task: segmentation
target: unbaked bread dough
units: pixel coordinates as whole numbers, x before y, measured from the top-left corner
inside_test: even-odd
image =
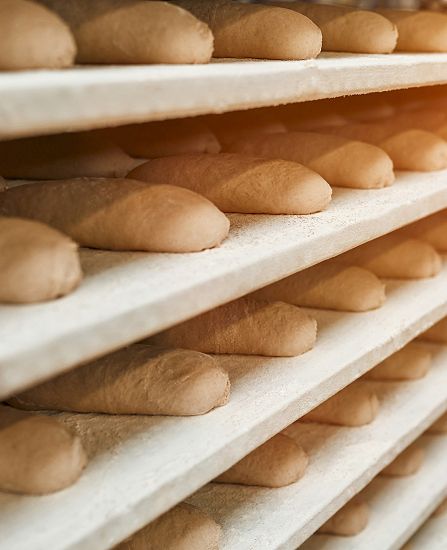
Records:
[[[447,210],[442,210],[442,211],[422,219],[419,221],[405,227],[401,230],[402,234],[406,234],[416,238],[426,241],[439,251],[443,252],[447,252]]]
[[[409,476],[415,474],[421,467],[425,458],[425,449],[417,442],[408,447],[392,462],[380,472],[380,475],[387,476]]]
[[[435,343],[447,343],[447,316],[435,324],[430,328],[419,336],[418,339]]]
[[[308,458],[304,450],[289,437],[283,434],[278,434],[250,453],[229,469],[214,480],[216,482],[276,488],[292,484],[302,477],[308,465]]]
[[[424,377],[428,372],[431,364],[432,356],[429,350],[423,346],[412,342],[380,363],[366,374],[365,378],[371,380],[397,381],[414,380]]]
[[[364,530],[368,524],[370,510],[368,504],[358,497],[355,497],[350,501],[331,517],[318,531],[320,533],[341,536],[355,536]]]
[[[443,515],[447,513],[447,497],[436,509],[433,513],[432,516],[436,517],[439,516]]]
[[[173,415],[184,416],[204,414],[215,407],[223,405],[229,400],[230,384],[228,375],[213,358],[198,352],[186,350],[164,350],[146,345],[132,345],[45,382],[9,399],[9,403],[16,407],[30,410],[49,409],[87,413],[162,415]]]
[[[447,413],[442,416],[435,422],[432,425],[428,430],[429,435],[430,434],[434,434],[439,435],[447,434]]]

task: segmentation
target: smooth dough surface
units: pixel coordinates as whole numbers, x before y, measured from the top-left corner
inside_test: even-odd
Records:
[[[248,298],[242,298],[219,307],[149,338],[149,342],[156,345],[194,349],[205,353],[259,355],[268,356],[296,356],[310,350],[315,343],[317,330],[316,321],[298,307],[280,302],[271,302],[259,301]]]
[[[416,380],[425,376],[428,372],[431,364],[432,358],[431,352],[422,345],[411,342],[401,349],[383,361],[366,374],[365,378],[371,380],[388,380],[395,381]]]
[[[440,435],[447,434],[447,413],[442,416],[435,422],[432,425],[428,430],[428,433],[433,434],[438,434]]]
[[[435,324],[430,328],[419,336],[418,339],[435,343],[447,343],[447,316]]]
[[[230,383],[228,375],[213,358],[198,352],[186,350],[164,350],[145,345],[133,345],[118,351],[45,382],[9,399],[9,403],[16,407],[31,410],[48,409],[89,413],[158,415],[193,415],[204,414],[215,407],[223,405],[229,400]]]
[[[278,434],[250,453],[229,469],[214,480],[215,482],[267,487],[275,488],[292,484],[302,477],[308,464],[308,458],[304,450],[289,437],[283,434]]]
[[[443,515],[447,513],[447,497],[437,508],[433,513],[432,516],[436,517],[439,516]]]
[[[128,179],[95,179],[91,178],[36,183],[12,188],[0,194],[0,215],[25,217],[41,221],[61,230],[83,246],[102,249],[165,252],[193,252],[216,246],[228,235],[230,221],[207,199],[188,190],[170,185],[152,185]]]
[[[443,252],[447,252],[447,210],[442,210],[442,211],[422,219],[419,221],[403,228],[401,232],[426,241],[430,244],[437,250]]]
[[[396,459],[380,472],[380,475],[385,476],[409,476],[415,474],[421,467],[425,458],[425,452],[424,448],[420,446],[420,444],[416,442],[405,449]]]
[[[354,498],[350,501],[331,517],[318,531],[320,533],[341,536],[355,536],[364,530],[368,524],[370,510],[368,504],[359,498]]]
[[[53,228],[38,222],[17,218],[10,218],[0,217],[0,302],[13,303],[29,303],[50,300],[67,294],[76,288],[82,279],[82,274],[77,245],[69,238]]]

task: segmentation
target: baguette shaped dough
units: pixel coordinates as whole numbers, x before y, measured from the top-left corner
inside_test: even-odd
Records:
[[[447,211],[445,210],[425,218],[417,222],[405,227],[400,231],[404,234],[427,241],[432,246],[439,251],[443,252],[447,252]]]
[[[58,15],[37,3],[26,0],[1,0],[0,5],[0,70],[25,70],[46,68],[51,69],[58,69],[72,66],[76,52],[76,45],[70,30]]]
[[[284,8],[249,4],[243,4],[230,0],[174,0],[176,4],[184,8],[209,25],[214,35],[214,57],[277,59],[307,59],[316,57],[321,52],[322,38],[320,29],[308,18],[298,13],[294,13]]]
[[[206,63],[210,60],[213,49],[213,35],[207,25],[197,19],[189,12],[166,2],[133,0],[48,0],[38,0],[59,14],[69,25],[75,37],[78,48],[77,63],[112,64],[141,64],[160,63],[175,64]]]
[[[163,252],[192,252],[216,246],[228,235],[229,221],[213,204],[203,197],[188,190],[170,185],[151,185],[127,179],[73,179],[64,181],[43,182],[12,188],[0,194],[0,215],[20,216],[45,222],[70,236],[82,246],[114,250],[129,250]]]
[[[396,51],[417,52],[447,52],[447,15],[428,11],[382,9],[377,11],[391,21],[397,27],[398,37]]]
[[[418,339],[435,343],[447,343],[447,317],[445,317],[431,327],[426,331],[419,336]]]
[[[0,217],[0,302],[13,303],[29,303],[50,300],[67,294],[76,288],[82,279],[82,272],[76,243],[58,231],[38,222],[16,218],[6,218]]]
[[[272,300],[277,300],[303,307],[330,309],[340,311],[362,312],[378,308],[385,302],[385,286],[374,274],[367,270],[356,266],[347,266],[330,261],[319,264],[274,283],[255,292],[252,296],[257,299]]]
[[[363,142],[351,140],[339,136],[310,132],[289,132],[280,134],[251,136],[235,142],[228,148],[230,152],[270,158],[282,159],[297,162],[320,174],[330,185],[343,187],[358,188],[379,188],[390,185],[394,182],[393,163],[387,154],[380,148]]]
[[[208,154],[175,156],[150,160],[130,172],[127,177],[153,183],[160,183],[168,181],[172,184],[187,188],[204,196],[225,212],[279,214],[311,214],[325,209],[331,200],[332,191],[328,183],[316,173],[296,163],[282,160],[271,160],[228,153],[214,155]]]
[[[371,11],[353,9],[348,7],[325,4],[317,4],[293,1],[295,2],[268,2],[273,5],[277,5],[294,10],[308,17],[321,29],[323,39],[322,50],[327,51],[337,51],[357,53],[370,53],[381,54],[390,53],[395,49],[397,42],[397,30],[394,24],[384,17]]]
[[[9,179],[48,180],[82,177],[122,177],[141,162],[133,159],[112,142],[95,132],[43,136],[0,142],[0,173]]]
[[[229,469],[214,480],[216,482],[275,488],[292,484],[302,477],[308,465],[308,458],[304,450],[289,437],[282,434],[278,434],[250,453]]]
[[[151,337],[148,342],[157,345],[193,349],[206,353],[275,356],[296,356],[310,350],[315,343],[317,330],[316,321],[303,311],[295,306],[279,302],[266,302],[243,298],[219,307]]]
[[[358,498],[354,498],[332,516],[317,532],[320,533],[341,536],[355,536],[364,530],[368,525],[370,509],[367,503]]]
[[[171,415],[184,416],[204,414],[215,407],[223,405],[228,401],[230,386],[228,375],[216,362],[212,357],[193,351],[185,350],[162,350],[146,345],[136,345],[123,349],[36,386],[8,400],[15,407],[30,410],[57,410],[87,413],[161,415]]]
[[[447,434],[447,413],[442,416],[434,423],[432,425],[428,430],[427,432],[430,434],[434,434],[439,435]]]
[[[442,259],[431,245],[418,239],[408,238],[398,233],[391,233],[362,245],[339,256],[336,260],[342,263],[359,265],[371,271],[381,278],[414,279],[433,277],[438,274],[442,266]]]
[[[447,510],[447,497],[436,509],[431,516],[436,517],[446,514]]]
[[[216,137],[204,123],[192,118],[186,119],[159,121],[123,126],[107,131],[111,138],[115,140],[124,151],[133,157],[146,159],[193,153],[219,153],[221,148]]]
[[[322,423],[345,426],[356,427],[362,426],[371,423],[377,416],[379,409],[379,401],[376,394],[366,385],[359,382],[352,384],[330,398],[301,418],[301,421]]]
[[[408,447],[392,462],[380,472],[380,475],[385,476],[407,476],[414,475],[421,467],[425,458],[425,450],[417,442]]]
[[[87,458],[79,438],[68,431],[62,424],[53,418],[32,414],[17,410],[11,407],[0,405],[0,490],[9,492],[34,495],[50,493],[61,490],[73,484],[79,477],[87,462]]]
[[[366,379],[370,380],[387,381],[399,381],[414,380],[422,378],[427,374],[431,364],[432,356],[430,352],[424,347],[412,342],[383,361],[365,375]]]
[[[114,548],[114,550],[218,550],[221,528],[212,518],[197,508],[185,503],[181,503],[164,514]]]

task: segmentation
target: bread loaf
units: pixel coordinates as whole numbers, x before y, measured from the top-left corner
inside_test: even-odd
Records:
[[[447,52],[447,15],[428,11],[418,11],[402,10],[382,9],[377,11],[397,26],[398,36],[396,51],[417,52]]]
[[[397,381],[415,380],[424,377],[427,373],[430,367],[432,358],[431,354],[425,347],[412,342],[380,363],[365,375],[365,378],[370,380]]]
[[[114,550],[218,550],[221,528],[211,517],[195,507],[185,503],[181,503],[164,514],[114,548]]]
[[[447,252],[447,210],[442,211],[437,213],[423,219],[406,227],[401,230],[402,234],[410,235],[410,236],[421,239],[428,242],[432,246],[439,251],[443,252]]]
[[[407,476],[415,474],[419,470],[423,463],[425,456],[425,450],[418,443],[414,443],[408,447],[392,462],[380,472],[380,475],[385,476]]]
[[[6,218],[0,217],[0,302],[13,303],[29,303],[50,300],[67,294],[77,287],[82,278],[82,273],[76,244],[70,239],[52,228],[38,222],[16,218]]]
[[[364,530],[368,524],[370,510],[368,504],[359,498],[354,498],[350,501],[331,517],[318,531],[320,533],[341,536],[355,536]]]
[[[74,39],[68,27],[55,13],[36,3],[26,0],[1,0],[0,5],[0,70],[22,70],[47,68],[52,69],[64,68],[73,65],[76,49]]]
[[[0,405],[0,491],[35,495],[55,492],[71,485],[77,480],[86,464],[87,459],[79,438],[73,435],[60,423],[56,419],[44,416],[34,415],[6,406]]]
[[[279,214],[310,214],[325,209],[331,199],[331,189],[327,182],[314,172],[296,163],[282,160],[270,160],[227,153],[214,155],[208,154],[175,156],[150,160],[130,172],[127,177],[147,182],[156,183],[168,182],[191,190],[201,194],[211,201],[221,210],[225,212]]]
[[[378,238],[339,256],[337,259],[340,263],[360,265],[380,277],[402,279],[415,279],[431,277],[439,273],[442,266],[441,258],[432,246],[425,242],[418,239],[408,238],[398,233],[391,233]]]
[[[38,0],[55,11],[68,23],[74,35],[78,48],[77,62],[82,63],[107,64],[139,64],[162,63],[172,64],[185,63],[208,63],[213,52],[213,36],[207,25],[197,19],[189,12],[166,2],[132,0],[56,0]]]
[[[274,283],[255,292],[252,296],[258,299],[281,301],[299,306],[359,312],[375,309],[383,305],[385,298],[385,285],[372,273],[365,269],[354,266],[346,266],[339,264],[334,260],[321,263]]]
[[[143,345],[136,345],[128,347],[31,388],[7,401],[15,407],[30,410],[59,410],[86,413],[165,415],[189,416],[203,414],[216,407],[224,404],[228,401],[230,385],[227,373],[219,367],[214,359],[198,352],[185,350],[163,350]]]
[[[366,385],[360,382],[356,382],[347,387],[330,398],[301,418],[305,422],[313,422],[355,427],[362,426],[370,423],[374,420],[378,413],[379,407],[379,401],[376,394]]]
[[[294,10],[308,17],[321,29],[323,41],[322,47],[323,51],[337,51],[359,53],[374,53],[379,54],[390,53],[395,49],[397,41],[397,29],[390,21],[376,13],[370,11],[354,9],[346,6],[300,2],[270,2],[270,4],[277,5]]]
[[[442,435],[447,433],[447,414],[445,414],[442,416],[434,423],[432,425],[428,430],[427,432],[430,434]]]
[[[117,146],[97,133],[78,133],[36,137],[0,142],[0,172],[4,177],[17,179],[42,180],[65,179],[79,177],[123,177],[134,167],[142,162],[131,158]]]
[[[148,342],[157,345],[194,349],[205,353],[258,355],[271,356],[297,356],[311,349],[316,341],[316,321],[297,307],[280,302],[264,302],[246,298],[242,298],[219,307],[151,337]]]
[[[240,3],[232,0],[174,0],[176,4],[181,6],[209,25],[214,35],[214,57],[277,59],[307,59],[316,57],[320,53],[322,39],[320,29],[307,18],[302,15],[283,8]]]
[[[431,327],[426,331],[419,336],[418,339],[435,343],[441,343],[439,344],[447,343],[447,317],[445,317]]]
[[[392,184],[394,180],[393,163],[386,153],[376,146],[358,141],[350,140],[339,136],[309,132],[289,132],[270,135],[260,135],[248,137],[235,142],[227,150],[231,152],[269,158],[283,159],[300,163],[321,175],[330,185],[355,188],[379,188]]]
[[[150,185],[132,180],[120,179],[73,179],[64,181],[44,182],[12,188],[0,194],[0,215],[27,217],[47,223],[64,232],[83,246],[115,250],[135,250],[161,252],[193,252],[218,245],[228,235],[229,221],[213,204],[203,197],[188,190],[169,185]]]
[[[308,464],[308,458],[304,450],[289,437],[282,434],[278,434],[249,454],[213,481],[217,482],[276,488],[292,484],[302,477]]]

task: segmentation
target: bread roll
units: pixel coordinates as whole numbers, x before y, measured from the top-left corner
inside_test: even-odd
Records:
[[[81,177],[122,177],[141,162],[131,158],[118,147],[103,137],[94,132],[92,133],[78,133],[36,137],[9,141],[0,142],[0,173],[6,178],[47,180]]]
[[[430,434],[442,435],[447,433],[447,413],[442,416],[434,423],[432,425],[427,431]]]
[[[327,207],[331,199],[331,189],[327,182],[314,172],[296,163],[280,160],[269,160],[227,153],[213,155],[209,154],[175,156],[150,160],[130,172],[127,177],[147,182],[156,183],[168,182],[191,190],[201,194],[211,201],[221,210],[225,212],[277,214],[308,214],[320,211]]]
[[[409,476],[414,474],[419,470],[423,463],[425,456],[425,451],[418,443],[414,443],[408,447],[392,462],[380,472],[380,475],[385,476]]]
[[[38,0],[55,11],[69,24],[76,40],[78,48],[77,62],[82,63],[107,64],[194,63],[208,63],[213,50],[213,36],[207,25],[197,19],[189,12],[167,2],[131,0],[49,0]]]
[[[221,528],[211,517],[195,507],[185,503],[181,503],[155,520],[122,543],[116,546],[114,550],[218,550]]]
[[[394,180],[393,163],[385,152],[376,146],[332,135],[307,132],[289,132],[270,135],[260,135],[248,137],[235,142],[227,149],[231,152],[270,158],[282,159],[300,163],[320,174],[330,185],[354,188],[379,188],[392,184]]]
[[[447,252],[447,210],[442,210],[442,211],[425,218],[402,229],[401,232],[404,234],[419,238],[427,242],[437,250],[443,252]]]
[[[194,349],[205,353],[258,355],[269,356],[297,356],[311,349],[316,341],[316,321],[303,311],[294,306],[280,302],[264,302],[246,298],[242,298],[219,307],[151,337],[148,342],[157,345]]]
[[[307,59],[316,57],[321,51],[322,38],[320,29],[306,17],[283,8],[239,3],[231,0],[174,0],[175,3],[181,6],[209,25],[215,37],[214,52],[215,57],[277,59]]]
[[[0,5],[0,70],[16,70],[39,69],[43,68],[56,69],[67,67],[73,65],[76,49],[74,39],[68,27],[55,13],[36,3],[26,0],[1,0]]]
[[[220,145],[216,137],[203,122],[191,118],[186,119],[159,121],[119,127],[108,131],[112,137],[127,154],[139,158],[155,158],[176,155],[196,153],[219,153]]]
[[[66,233],[83,246],[115,250],[135,250],[161,252],[193,252],[218,245],[228,235],[229,221],[213,204],[203,197],[188,190],[169,185],[150,185],[131,180],[121,179],[73,179],[64,181],[44,182],[12,188],[0,194],[0,215],[21,216],[45,222]]]
[[[27,494],[45,494],[61,490],[73,484],[79,477],[86,464],[87,459],[79,438],[71,434],[63,425],[53,418],[38,415],[34,415],[5,406],[0,405],[0,491]]]
[[[36,386],[8,400],[15,407],[30,410],[48,409],[89,413],[161,415],[187,416],[203,414],[216,407],[224,404],[228,401],[230,385],[227,373],[219,367],[213,358],[194,351],[180,350],[163,350],[143,345],[135,345],[123,349]]]
[[[355,536],[364,530],[368,525],[370,509],[367,503],[358,498],[354,498],[350,501],[331,517],[318,531],[320,533],[341,536]]]
[[[436,517],[446,514],[447,510],[447,497],[436,509],[431,516]]]
[[[76,244],[69,238],[48,226],[37,222],[15,218],[0,218],[0,302],[13,303],[29,303],[50,300],[67,294],[77,287],[82,278],[82,272]]]
[[[377,11],[397,26],[398,36],[396,51],[417,52],[447,52],[447,15],[428,11],[418,11],[402,10],[382,9]]]
[[[431,364],[432,356],[430,352],[422,346],[412,342],[380,363],[365,375],[365,378],[370,380],[397,381],[415,380],[423,377],[427,374]]]
[[[403,279],[415,279],[431,277],[439,273],[442,266],[442,259],[431,245],[418,239],[408,238],[398,233],[391,233],[364,244],[336,258],[340,263],[360,265],[381,277]]]
[[[390,53],[395,49],[397,41],[397,31],[395,25],[385,18],[374,12],[354,9],[349,7],[301,2],[273,2],[268,3],[291,9],[303,14],[309,18],[321,29],[323,40],[322,50],[327,51],[337,51],[359,53],[374,53],[379,54]]]
[[[282,434],[278,434],[249,454],[213,481],[217,482],[276,488],[292,484],[302,477],[308,464],[308,458],[304,450],[289,437]]]
[[[301,418],[305,422],[313,422],[355,427],[362,426],[371,423],[377,415],[379,410],[379,401],[376,394],[366,385],[359,382],[352,384],[330,398]]]
[[[278,300],[299,306],[358,312],[371,310],[380,307],[385,302],[385,285],[372,273],[360,267],[337,264],[336,260],[324,262],[290,276],[257,291],[252,296],[258,299],[271,300]]]
[[[447,343],[447,317],[445,317],[431,327],[426,331],[419,336],[418,339],[435,343]]]

